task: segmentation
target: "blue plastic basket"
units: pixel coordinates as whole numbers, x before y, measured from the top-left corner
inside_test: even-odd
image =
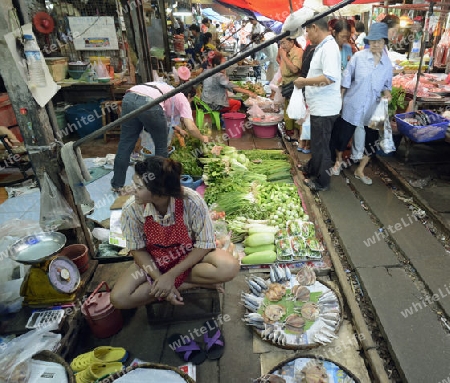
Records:
[[[415,112],[394,115],[397,123],[397,127],[400,133],[407,137],[414,142],[420,143],[444,139],[447,128],[450,123],[450,121],[435,113],[429,110],[421,111],[428,115],[430,119],[433,123],[426,126],[414,126],[403,120],[406,118],[415,118]]]

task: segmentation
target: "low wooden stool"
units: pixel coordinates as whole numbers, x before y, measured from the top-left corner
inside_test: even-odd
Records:
[[[148,323],[154,325],[179,323],[193,321],[200,319],[209,319],[221,313],[220,306],[220,300],[218,291],[210,289],[196,289],[183,292],[182,294],[185,304],[181,306],[175,306],[166,301],[156,302],[146,306],[147,312]]]

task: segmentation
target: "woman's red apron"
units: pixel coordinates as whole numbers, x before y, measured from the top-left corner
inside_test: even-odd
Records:
[[[175,199],[175,224],[170,226],[163,226],[155,222],[152,216],[147,216],[144,226],[144,230],[146,237],[146,249],[152,257],[161,273],[165,273],[183,260],[193,248],[193,242],[189,236],[187,228],[184,223],[183,214],[183,199]],[[177,277],[175,281],[175,287],[178,288],[186,279],[192,269],[188,269]]]

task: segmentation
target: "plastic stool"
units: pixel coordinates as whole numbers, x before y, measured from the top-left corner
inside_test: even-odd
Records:
[[[209,114],[211,116],[213,124],[217,125],[216,126],[217,130],[221,130],[221,123],[220,112],[211,110],[211,108],[196,95],[193,99],[196,110],[196,124],[199,129],[203,128],[204,120],[204,116]]]

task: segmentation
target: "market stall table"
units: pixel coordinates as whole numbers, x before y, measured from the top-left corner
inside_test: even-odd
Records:
[[[62,320],[57,331],[62,337],[58,348],[57,353],[64,358],[71,353],[76,344],[77,339],[77,335],[81,328],[82,320],[81,310],[77,306],[82,298],[88,291],[87,286],[94,274],[98,264],[98,261],[94,260],[90,260],[88,270],[81,275],[81,282],[76,294],[76,298],[73,309],[66,309],[66,314]],[[17,313],[12,315],[2,322],[1,335],[8,335],[12,334],[19,335],[23,334],[29,331],[29,329],[25,327],[31,315],[36,310],[37,309],[25,306]]]
[[[107,98],[112,100],[116,100],[116,93],[115,88],[120,86],[126,82],[126,79],[114,79],[106,83],[94,82],[91,83],[68,79],[57,83],[61,87],[60,91],[62,92],[65,102],[79,102],[83,99],[85,99],[88,94],[90,99],[97,98]]]

